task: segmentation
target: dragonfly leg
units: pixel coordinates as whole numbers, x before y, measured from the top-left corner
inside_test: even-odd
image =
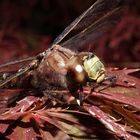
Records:
[[[104,80],[104,81],[108,81],[109,79],[110,83],[101,89],[97,91],[99,92],[108,88],[111,87],[115,86],[117,78],[117,77],[113,75],[114,76],[106,76]]]
[[[64,104],[64,102],[60,99],[56,98],[53,94],[54,94],[54,92],[50,90],[45,90],[44,89],[43,94],[49,98],[50,99],[60,104]]]
[[[115,84],[116,82],[117,77],[114,75],[110,76],[106,76],[104,80],[105,81],[109,80],[111,82]]]
[[[81,84],[80,88],[79,99],[77,99],[77,102],[80,107],[82,105],[85,98],[83,92],[83,88]]]

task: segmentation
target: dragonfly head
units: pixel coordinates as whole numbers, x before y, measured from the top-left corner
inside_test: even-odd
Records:
[[[105,68],[103,64],[100,60],[96,55],[90,54],[91,55],[84,56],[83,59],[83,66],[87,74],[89,79],[92,80],[96,81],[96,83],[99,83],[103,81],[105,77]]]
[[[76,56],[72,56],[67,65],[67,72],[66,76],[69,83],[74,85],[73,86],[73,87],[77,85],[77,84],[84,85],[88,80],[92,81],[96,81],[94,82],[99,83],[103,81],[105,77],[105,68],[103,64],[97,56],[92,54],[93,53],[87,53],[89,54],[85,53],[87,54],[83,54]]]

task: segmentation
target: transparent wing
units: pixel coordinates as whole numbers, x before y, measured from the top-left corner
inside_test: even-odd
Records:
[[[87,28],[92,24],[93,24],[98,20],[109,12],[117,7],[118,7],[122,4],[121,1],[122,0],[98,0],[89,8],[68,26],[54,41],[53,44],[58,44],[62,42],[67,35],[71,33],[71,34],[75,34],[75,35],[80,32],[86,28]]]
[[[35,66],[33,65],[35,64],[31,63],[29,65],[24,68],[21,69],[12,73],[13,72],[8,73],[8,77],[7,75],[4,79],[3,77],[3,80],[0,81],[0,88],[1,88],[7,87],[7,85],[10,81],[11,83],[9,84],[12,84],[12,80],[16,80],[18,82],[19,82],[18,79],[16,79],[16,78],[29,71]],[[2,74],[1,72],[1,76],[4,76]],[[1,77],[0,79],[2,79]]]
[[[92,24],[83,30],[83,31],[69,39],[69,40],[61,44],[62,47],[65,47],[75,51],[80,51],[78,52],[82,51],[91,45],[92,45],[93,41],[96,39],[109,29],[115,25],[113,24],[117,24],[115,23],[120,19],[121,15],[119,15],[123,12],[121,12],[121,8],[118,7],[114,9],[101,18],[97,21]]]
[[[15,61],[12,61],[1,65],[0,72],[0,88],[7,87],[8,83],[12,84],[12,79],[15,83],[15,79],[17,83],[19,82],[18,79],[18,77],[22,75],[31,70],[35,69],[39,64],[43,57],[40,53],[39,55],[36,55],[38,56],[28,58]],[[3,69],[5,68],[3,67],[7,67],[7,70],[1,70]],[[13,68],[9,66],[14,65],[14,69],[11,69]],[[20,66],[16,66],[16,64],[21,64]]]
[[[17,64],[25,62],[34,60],[36,58],[34,57],[27,57],[29,58],[25,58],[18,60],[11,61],[1,64],[0,63],[0,68],[7,67],[8,66]]]
[[[37,67],[39,62],[41,61],[44,55],[44,53],[40,53],[39,55],[32,57],[30,57],[18,60],[8,62],[1,64],[0,65],[0,88],[6,87],[10,81],[12,85],[12,80],[17,80],[18,83],[18,78],[16,78],[22,75],[28,71],[32,69],[36,66]]]

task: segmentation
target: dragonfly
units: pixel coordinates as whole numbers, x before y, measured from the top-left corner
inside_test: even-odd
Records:
[[[45,95],[50,95],[54,91],[53,89],[57,87],[57,89],[68,89],[71,94],[72,95],[77,98],[77,95],[74,93],[78,90],[80,90],[82,94],[83,86],[89,82],[96,83],[100,83],[104,81],[107,77],[105,73],[105,67],[99,58],[93,52],[89,52],[81,51],[85,48],[89,47],[92,42],[94,41],[104,33],[114,26],[119,20],[125,4],[124,4],[122,0],[96,0],[88,9],[77,18],[57,37],[49,48],[43,52],[35,56],[19,60],[8,62],[0,65],[0,69],[7,67],[11,65],[15,65],[21,63],[28,63],[28,65],[19,69],[18,69],[13,72],[1,72],[0,85],[0,89],[12,89],[21,88],[25,89],[29,88],[38,89],[42,90]],[[74,34],[71,38],[67,38],[70,34]]]

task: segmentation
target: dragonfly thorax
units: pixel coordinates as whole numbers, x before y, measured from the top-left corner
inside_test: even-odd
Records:
[[[72,57],[68,63],[67,66],[67,73],[66,77],[72,82],[80,84],[84,84],[86,82],[87,78],[87,74],[82,64],[82,62],[80,58],[81,57],[73,56]]]

